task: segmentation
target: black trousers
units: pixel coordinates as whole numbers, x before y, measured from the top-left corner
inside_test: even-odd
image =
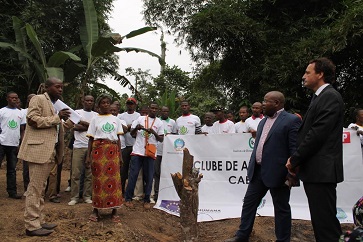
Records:
[[[304,182],[304,187],[308,200],[312,224],[316,241],[317,242],[330,242],[339,241],[339,238],[342,233],[340,223],[336,216],[337,212],[336,205],[337,198],[336,193],[336,183],[308,183]]]
[[[122,155],[123,163],[120,169],[121,169],[121,181],[122,193],[124,197],[125,195],[125,188],[126,180],[128,179],[130,163],[132,150],[134,148],[131,146],[126,146],[122,151]]]

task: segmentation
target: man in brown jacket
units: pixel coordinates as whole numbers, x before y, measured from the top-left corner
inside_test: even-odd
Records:
[[[70,114],[68,109],[61,110],[57,114],[53,105],[62,95],[63,87],[62,81],[54,77],[48,79],[45,83],[46,93],[34,96],[31,100],[28,108],[26,129],[24,137],[19,151],[18,158],[29,161],[29,169],[30,181],[27,192],[24,217],[25,219],[26,234],[29,236],[46,236],[52,233],[57,224],[45,224],[43,211],[44,205],[44,194],[47,179],[56,162],[62,162],[64,145],[64,130],[63,126],[70,128],[74,125],[69,119],[66,123],[61,120],[67,120]]]

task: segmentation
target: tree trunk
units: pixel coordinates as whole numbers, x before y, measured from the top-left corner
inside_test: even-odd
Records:
[[[182,241],[190,242],[191,241],[197,241],[198,237],[198,232],[197,219],[199,203],[198,189],[198,185],[203,175],[199,173],[199,169],[193,168],[193,161],[194,157],[190,154],[187,148],[184,149],[182,176],[179,172],[171,175],[175,188],[180,198],[180,216],[182,232]]]

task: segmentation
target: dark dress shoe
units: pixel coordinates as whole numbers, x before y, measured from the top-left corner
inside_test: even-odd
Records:
[[[33,231],[26,230],[26,235],[29,236],[47,236],[51,234],[51,233],[55,231],[51,230],[48,230],[43,228],[38,229]]]
[[[23,197],[21,195],[15,194],[9,194],[9,198],[16,199],[20,199]]]
[[[248,239],[246,240],[236,236],[232,237],[234,238],[230,238],[224,241],[225,242],[248,242]]]
[[[50,197],[49,201],[55,203],[60,203],[60,202],[59,198],[55,197],[51,198]]]
[[[51,230],[55,228],[56,226],[57,228],[57,224],[47,223],[45,223],[40,226],[44,229]]]

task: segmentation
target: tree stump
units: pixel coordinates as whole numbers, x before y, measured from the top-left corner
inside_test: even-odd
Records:
[[[194,157],[190,154],[188,149],[186,147],[183,151],[184,155],[183,158],[183,162],[182,175],[178,172],[171,175],[175,188],[179,196],[180,200],[179,209],[180,207],[180,216],[182,232],[182,240],[187,242],[192,241],[197,241],[198,237],[198,232],[197,219],[199,203],[198,189],[198,185],[203,175],[199,173],[199,169],[194,168],[193,165]]]

